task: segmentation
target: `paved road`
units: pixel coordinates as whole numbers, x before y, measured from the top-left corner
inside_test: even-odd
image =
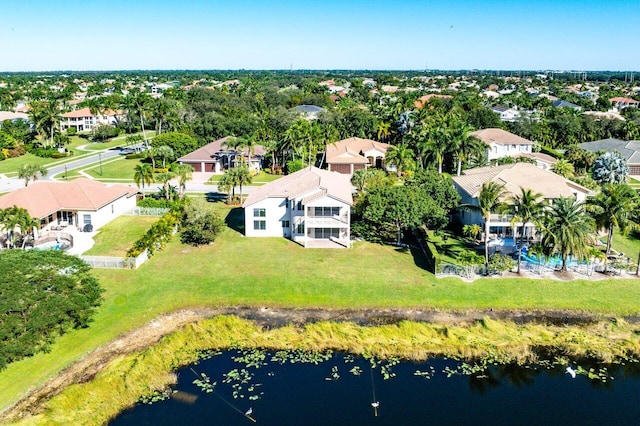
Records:
[[[77,160],[73,160],[64,164],[49,168],[46,179],[51,180],[55,180],[60,178],[63,176],[55,176],[64,173],[65,169],[69,171],[87,166],[96,163],[100,163],[101,161],[105,161],[120,155],[120,151],[116,148],[103,151],[98,151],[94,154]]]

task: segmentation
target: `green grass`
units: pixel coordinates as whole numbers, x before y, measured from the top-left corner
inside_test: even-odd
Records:
[[[139,159],[125,159],[123,155],[112,160],[102,162],[102,170],[99,163],[94,163],[89,168],[81,169],[86,173],[98,180],[124,180],[133,182],[134,170],[136,166],[141,163]]]
[[[259,186],[276,180],[282,177],[282,175],[276,175],[268,174],[262,171],[260,171],[257,175],[253,176],[251,186]],[[207,182],[208,183],[212,184],[216,184],[219,182],[223,175],[212,175]]]
[[[456,264],[461,263],[458,259],[460,254],[466,251],[475,251],[474,246],[464,239],[457,236],[451,232],[447,231],[443,231],[440,236],[436,235],[433,231],[428,231],[429,239],[436,247],[441,261]]]
[[[0,374],[0,410],[14,402],[31,387],[41,384],[86,353],[128,331],[144,324],[161,314],[184,308],[208,306],[272,306],[364,309],[369,308],[402,308],[467,310],[471,309],[518,310],[572,309],[618,316],[640,313],[640,287],[637,280],[624,279],[596,281],[578,280],[569,282],[537,279],[495,278],[482,279],[469,283],[453,278],[438,279],[415,264],[422,262],[408,250],[362,242],[356,244],[350,249],[322,250],[307,249],[282,238],[246,238],[241,234],[242,209],[231,209],[222,203],[215,203],[216,209],[225,214],[230,211],[227,221],[230,225],[213,245],[196,248],[182,245],[177,237],[161,252],[137,270],[93,270],[105,289],[104,300],[89,328],[73,331],[63,336],[51,347],[51,351],[12,364]]]
[[[95,244],[85,255],[108,256],[124,257],[135,241],[141,237],[149,228],[154,223],[158,220],[158,217],[136,216],[120,216],[120,217],[101,228],[94,238]]]
[[[617,253],[623,253],[634,261],[637,260],[638,256],[640,252],[640,234],[636,231],[630,231],[627,235],[623,235],[616,229],[614,232],[612,247]],[[601,239],[606,245],[606,238]]]

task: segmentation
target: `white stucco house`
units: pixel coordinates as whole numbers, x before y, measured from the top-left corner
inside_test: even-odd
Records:
[[[531,141],[504,130],[496,128],[488,128],[471,132],[470,135],[474,136],[484,142],[487,147],[488,161],[504,157],[514,157],[523,154],[528,154],[532,152],[534,143]]]
[[[28,186],[14,191],[0,197],[0,210],[14,206],[25,208],[32,217],[40,220],[40,230],[53,230],[69,227],[74,227],[80,230],[91,228],[95,231],[119,216],[134,209],[136,202],[137,188],[121,185],[108,185],[84,178],[68,182],[46,181],[38,181]]]
[[[560,176],[548,170],[544,170],[530,163],[521,162],[496,166],[491,166],[465,170],[462,175],[452,177],[455,187],[461,196],[461,203],[471,205],[478,205],[478,197],[484,183],[492,181],[504,186],[506,193],[505,203],[510,198],[521,193],[521,188],[530,189],[534,192],[542,194],[544,201],[551,205],[554,199],[565,197],[574,197],[579,201],[585,201],[592,191],[570,180]],[[535,236],[535,228],[534,224],[511,223],[513,216],[509,214],[496,214],[490,215],[489,228],[489,234],[507,238],[520,237],[524,231],[525,236]],[[479,224],[484,230],[485,222],[479,211],[462,210],[457,214],[462,224]]]
[[[350,247],[350,209],[353,202],[350,175],[323,170],[315,167],[308,167],[262,186],[251,192],[243,204],[245,217],[245,236],[250,237],[284,237],[310,248],[329,248]]]
[[[115,111],[109,110],[105,111],[100,114],[93,114],[90,109],[91,108],[86,107],[81,109],[62,114],[62,119],[60,123],[61,131],[65,131],[68,128],[74,127],[78,132],[91,131],[95,126],[102,125],[118,125],[119,120],[123,119],[124,115],[121,111]]]

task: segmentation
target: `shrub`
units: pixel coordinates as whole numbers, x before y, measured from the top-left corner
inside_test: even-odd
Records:
[[[75,127],[68,127],[66,130],[66,134],[69,136],[73,136],[77,134],[77,128]]]
[[[180,223],[182,215],[182,205],[175,205],[172,210],[164,214],[159,221],[154,223],[146,233],[138,240],[134,244],[127,252],[126,257],[136,257],[146,250],[150,258],[155,252],[160,251],[164,248],[167,242],[172,238]]]
[[[185,206],[183,216],[183,229],[181,233],[181,241],[186,244],[197,246],[204,245],[212,243],[224,227],[224,221],[212,207],[203,200],[194,200]]]
[[[163,199],[158,199],[151,197],[146,197],[138,202],[137,205],[139,207],[163,208],[171,208],[175,205],[174,201]]]
[[[30,153],[36,156],[43,158],[53,158],[53,154],[54,156],[59,151],[55,148],[43,148],[40,147],[36,148],[31,148]]]
[[[146,154],[142,152],[138,153],[134,153],[128,154],[125,156],[125,159],[141,159],[146,158]]]

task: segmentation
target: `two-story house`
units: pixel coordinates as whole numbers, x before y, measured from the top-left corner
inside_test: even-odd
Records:
[[[243,205],[245,217],[245,236],[250,237],[285,237],[306,247],[319,248],[350,247],[350,209],[353,202],[350,175],[323,170],[315,167],[308,167],[257,188],[249,194]]]
[[[487,147],[487,154],[488,160],[492,160],[504,157],[514,157],[523,154],[531,153],[533,148],[534,143],[531,141],[504,130],[496,128],[489,128],[472,132],[469,134],[484,142]]]
[[[122,112],[108,110],[98,114],[93,114],[90,109],[91,108],[86,107],[81,109],[62,114],[61,127],[61,131],[64,131],[68,128],[74,127],[79,132],[91,131],[96,125],[116,125],[122,116]]]

